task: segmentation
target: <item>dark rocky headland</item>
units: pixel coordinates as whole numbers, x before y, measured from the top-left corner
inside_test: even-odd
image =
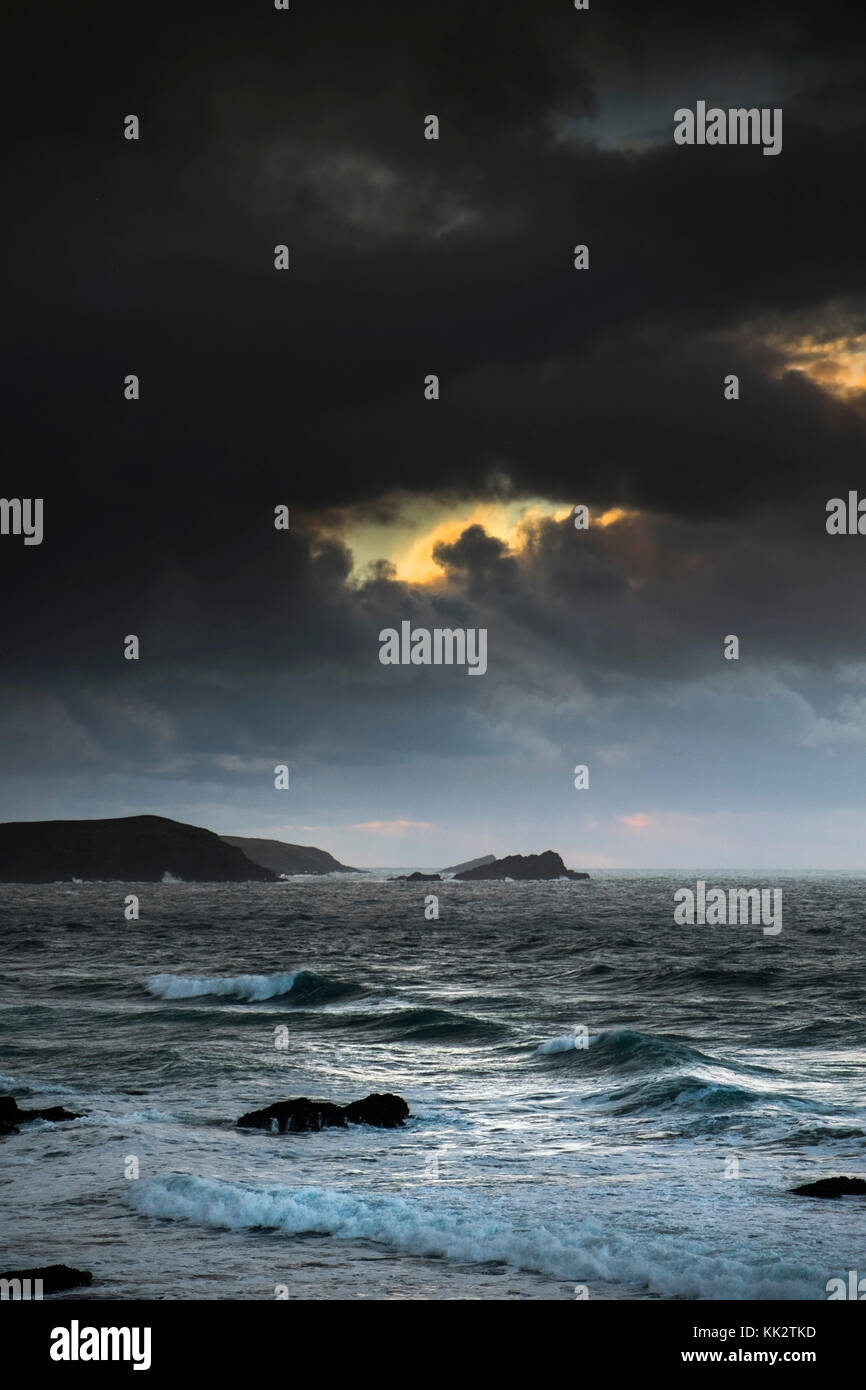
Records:
[[[214,832],[158,816],[147,815],[110,819],[0,823],[0,882],[47,883],[61,880],[159,882],[167,874],[185,881],[214,882],[275,881],[278,875],[252,862],[242,851],[224,841]]]
[[[238,849],[253,863],[278,875],[312,875],[362,872],[340,862],[327,852],[314,847],[297,845],[276,840],[222,835],[221,841]]]

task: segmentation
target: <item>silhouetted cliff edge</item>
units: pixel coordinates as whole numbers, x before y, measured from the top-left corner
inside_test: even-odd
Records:
[[[247,858],[241,850],[225,842],[211,831],[158,816],[147,815],[107,819],[0,823],[0,882],[44,883],[75,878],[100,881],[159,881],[167,874],[185,881],[218,882],[273,881],[276,875]]]
[[[222,841],[239,849],[254,863],[277,874],[320,874],[354,872],[359,871],[342,864],[327,852],[314,847],[297,845],[276,840],[233,836],[221,836]]]

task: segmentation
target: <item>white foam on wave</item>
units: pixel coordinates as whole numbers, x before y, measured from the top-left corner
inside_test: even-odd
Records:
[[[573,1034],[561,1036],[540,1044],[537,1050],[542,1054],[551,1054],[563,1052],[575,1049],[576,1045],[576,1036]]]
[[[8,1074],[0,1074],[0,1094],[16,1094],[22,1108],[37,1108],[26,1105],[26,1098],[39,1095],[77,1096],[81,1094],[77,1089],[55,1083],[27,1082]]]
[[[208,996],[226,997],[252,1001],[272,998],[290,993],[299,972],[294,971],[269,975],[243,975],[232,977],[188,977],[167,973],[152,975],[147,982],[147,990],[156,997],[170,1000],[189,999]]]
[[[588,1037],[574,1033],[560,1036],[540,1044],[537,1049],[538,1053],[547,1055],[564,1052],[576,1049],[585,1050],[586,1046],[598,1041],[598,1036]]]
[[[803,1300],[822,1298],[826,1273],[756,1255],[751,1261],[702,1250],[687,1238],[660,1238],[614,1230],[610,1225],[588,1217],[568,1229],[560,1220],[531,1222],[525,1230],[508,1224],[499,1211],[487,1212],[480,1206],[468,1209],[441,1204],[433,1208],[393,1196],[374,1194],[360,1196],[339,1190],[256,1185],[178,1174],[135,1184],[128,1200],[143,1215],[162,1219],[185,1220],[199,1226],[236,1231],[268,1227],[289,1235],[318,1234],[376,1242],[408,1256],[447,1259],[463,1263],[498,1262],[566,1281],[588,1282],[595,1280],[645,1287],[662,1296],[698,1299],[765,1299]]]
[[[120,1113],[114,1109],[93,1107],[80,1117],[80,1125],[99,1128],[107,1125],[114,1126],[121,1124],[178,1124],[178,1117],[176,1113],[151,1109],[143,1109]]]

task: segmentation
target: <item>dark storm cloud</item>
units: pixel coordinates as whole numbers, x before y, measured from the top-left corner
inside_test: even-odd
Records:
[[[218,531],[288,487],[293,501],[313,506],[375,497],[391,486],[481,488],[494,468],[505,469],[518,487],[571,496],[574,450],[581,450],[582,486],[673,510],[723,505],[715,479],[724,471],[728,498],[766,491],[755,456],[726,448],[717,377],[729,362],[707,363],[706,381],[689,380],[695,339],[765,313],[816,309],[832,294],[854,303],[866,291],[857,205],[865,135],[846,32],[806,9],[735,7],[714,18],[680,5],[580,16],[564,6],[445,5],[340,5],[282,16],[224,5],[138,10],[94,5],[85,28],[72,17],[22,22],[21,60],[37,56],[44,81],[25,106],[15,164],[19,197],[10,287],[17,348],[7,376],[15,394],[7,491],[51,491],[68,527],[88,524],[109,546],[132,511],[160,563],[160,542],[176,553],[174,513],[191,510]],[[787,109],[784,158],[766,161],[745,150],[683,151],[668,145],[636,157],[552,138],[551,116],[593,114],[598,77],[630,54],[687,76],[706,61],[709,43],[719,58],[743,52],[795,73],[804,62],[842,60],[857,122],[831,138]],[[784,419],[768,421],[785,456],[822,444],[827,422],[819,401],[786,431]],[[429,369],[442,373],[444,398],[433,414],[420,402],[419,381]],[[143,402],[131,409],[119,399],[118,382],[129,369],[142,374]],[[120,140],[120,115],[140,110],[145,134],[136,147]],[[270,265],[273,244],[290,244],[294,270],[279,278]],[[439,144],[421,140],[421,118],[429,108],[444,121]],[[591,273],[572,271],[570,248],[579,239],[591,245]],[[809,459],[789,470],[791,491],[809,478]],[[719,453],[695,470],[694,451]],[[603,426],[586,417],[590,399]]]
[[[462,720],[467,707],[487,718],[509,687],[555,702],[566,685],[593,702],[643,689],[664,700],[690,683],[719,677],[723,636],[738,632],[750,674],[795,667],[809,679],[862,656],[862,630],[850,611],[863,595],[863,577],[855,540],[824,538],[820,553],[798,520],[769,510],[748,527],[734,520],[708,525],[641,514],[608,527],[577,533],[569,521],[532,523],[524,547],[516,552],[473,525],[454,544],[435,547],[444,582],[421,590],[383,572],[360,584],[348,582],[348,554],[337,544],[308,546],[300,536],[285,537],[268,553],[260,550],[254,579],[263,596],[258,608],[244,575],[178,576],[140,598],[142,661],[137,665],[120,661],[121,612],[98,624],[83,651],[59,642],[48,647],[60,698],[49,705],[40,694],[34,709],[48,726],[77,729],[66,756],[120,769],[151,758],[162,775],[182,749],[181,768],[221,756],[261,761],[276,747],[295,757],[343,761],[356,744],[365,756],[391,756],[416,742],[422,725],[427,746],[440,726],[452,754],[478,744]],[[379,632],[408,618],[418,627],[485,626],[489,631],[490,670],[484,682],[455,681],[453,671],[432,673],[416,667],[385,669],[378,662]],[[16,759],[54,759],[57,751],[35,731],[24,753],[21,730],[32,698],[19,689],[39,691],[46,656],[17,662],[18,684],[3,692],[5,751]]]
[[[799,374],[783,375],[785,337],[862,332],[866,285],[860,205],[866,138],[865,69],[849,22],[825,6],[600,6],[580,15],[567,5],[298,5],[280,15],[262,4],[22,9],[7,45],[23,78],[9,154],[14,205],[8,265],[4,495],[45,497],[45,542],[37,548],[1,538],[4,761],[23,786],[63,761],[68,775],[154,779],[221,788],[226,778],[259,785],[279,752],[303,767],[410,758],[413,748],[491,759],[508,747],[557,758],[580,721],[596,719],[606,747],[640,743],[633,698],[663,710],[717,675],[721,636],[737,631],[767,687],[753,697],[771,707],[781,666],[795,667],[818,716],[782,695],[791,738],[859,739],[859,705],[839,713],[815,672],[858,660],[864,573],[852,540],[825,536],[824,500],[860,483],[866,430],[862,398],[836,399]],[[446,581],[436,590],[411,591],[384,566],[365,584],[352,577],[350,551],[326,531],[329,508],[381,515],[393,489],[462,505],[483,495],[641,509],[602,534],[544,522],[519,554],[476,526],[436,550]],[[783,155],[673,147],[673,109],[698,97],[739,105],[738,67],[785,112]],[[385,674],[377,661],[377,632],[408,617],[417,625],[487,625],[492,673],[483,681],[431,682],[412,669]],[[142,637],[140,666],[119,660],[125,632]],[[292,533],[273,531],[273,506],[292,506]],[[141,375],[142,401],[121,400],[125,373]],[[122,140],[125,113],[141,114],[142,141]],[[441,375],[442,400],[422,400],[426,373]],[[291,272],[273,271],[273,246],[290,245]],[[576,242],[590,245],[590,272],[571,268]],[[421,136],[427,112],[443,121],[438,144]],[[740,375],[741,400],[722,400],[726,373]]]
[[[174,549],[169,508],[195,508],[218,528],[284,490],[308,506],[373,498],[390,487],[481,486],[497,466],[528,491],[538,478],[557,498],[571,496],[574,450],[581,450],[584,485],[676,511],[720,507],[719,467],[728,497],[767,495],[755,454],[726,448],[718,378],[731,359],[708,362],[705,382],[693,378],[693,341],[769,313],[816,312],[831,294],[859,310],[866,288],[858,208],[864,117],[832,136],[787,108],[783,157],[767,161],[751,150],[651,149],[640,158],[580,142],[579,117],[594,112],[596,77],[631,46],[686,76],[707,53],[749,52],[778,67],[838,54],[850,68],[845,32],[786,7],[697,18],[682,6],[593,16],[592,26],[566,6],[444,6],[329,6],[326,12],[236,17],[228,6],[209,6],[166,19],[95,9],[86,35],[57,23],[38,47],[56,91],[35,131],[25,122],[18,165],[20,204],[12,287],[18,350],[10,370],[17,398],[9,477],[51,486],[71,524],[104,500],[106,531],[131,507],[150,536]],[[768,420],[784,455],[820,448],[837,427],[817,400],[794,421]],[[443,400],[433,414],[420,401],[420,379],[433,369],[443,376]],[[143,402],[131,409],[118,399],[118,382],[129,369],[142,374]],[[145,134],[137,147],[120,140],[120,115],[140,109]],[[550,133],[553,113],[573,115],[578,135],[565,144]],[[294,269],[282,278],[272,270],[272,245],[287,241]],[[592,271],[575,273],[569,248],[579,240],[591,245]],[[427,109],[444,120],[439,144],[420,138]],[[803,487],[810,474],[809,458],[790,470],[789,491]],[[590,398],[606,423],[600,429],[582,408]],[[739,413],[763,409],[753,386]],[[694,451],[719,455],[696,471]],[[861,439],[838,406],[839,428]]]

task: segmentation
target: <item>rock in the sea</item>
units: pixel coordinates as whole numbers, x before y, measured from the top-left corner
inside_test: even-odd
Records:
[[[15,1098],[4,1094],[0,1099],[0,1135],[16,1133],[19,1124],[38,1119],[44,1119],[55,1123],[80,1118],[77,1113],[67,1111],[62,1107],[53,1107],[31,1110],[20,1109]]]
[[[246,1113],[237,1122],[238,1127],[261,1128],[275,1133],[317,1131],[327,1127],[344,1127],[349,1123],[389,1128],[402,1126],[410,1108],[402,1097],[389,1093],[381,1094],[375,1093],[363,1099],[344,1105],[312,1101],[303,1097],[273,1104],[266,1108]]]
[[[404,875],[396,876],[395,881],[405,881],[409,882],[428,881],[442,881],[439,873],[425,873],[416,871],[408,875]]]
[[[492,853],[488,855],[482,856],[451,866],[441,869],[442,873],[455,875],[464,871],[484,865],[495,863],[495,857]]]
[[[21,1118],[17,1103],[12,1096],[0,1096],[0,1135],[6,1135],[12,1133],[17,1133],[17,1122]]]
[[[409,1106],[403,1098],[393,1093],[373,1093],[365,1098],[348,1104],[344,1108],[346,1118],[350,1123],[367,1125],[384,1128],[401,1127],[409,1114]]]
[[[537,855],[512,855],[455,874],[454,878],[461,881],[500,880],[508,878],[518,880],[547,880],[561,878],[576,880],[589,879],[588,873],[566,869],[560,856],[549,850]]]
[[[866,1195],[866,1180],[856,1177],[839,1176],[830,1178],[825,1178],[793,1188],[791,1192],[797,1195],[809,1196],[827,1199],[837,1199],[844,1195]]]
[[[22,1282],[26,1280],[31,1281],[28,1286],[28,1296],[33,1296],[34,1281],[41,1280],[42,1294],[51,1294],[90,1283],[93,1277],[91,1272],[61,1265],[50,1266],[0,1272],[0,1280],[7,1281],[17,1280]]]

